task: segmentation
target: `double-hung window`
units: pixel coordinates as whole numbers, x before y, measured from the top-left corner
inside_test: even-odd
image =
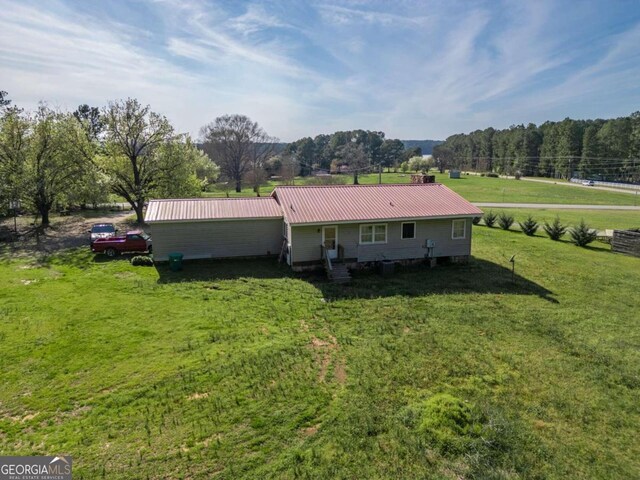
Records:
[[[452,220],[452,239],[464,239],[466,231],[466,220],[464,219]]]
[[[401,238],[404,239],[415,239],[416,237],[416,223],[414,222],[405,222],[401,224]]]
[[[360,244],[379,244],[387,242],[387,224],[376,224],[372,225],[360,225]]]

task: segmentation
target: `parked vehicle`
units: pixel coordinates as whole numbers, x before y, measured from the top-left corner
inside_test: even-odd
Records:
[[[91,229],[87,232],[90,234],[90,241],[93,242],[98,239],[103,238],[109,238],[115,236],[118,230],[113,223],[98,223],[93,225]]]
[[[128,232],[125,236],[120,236],[105,238],[99,238],[91,243],[91,248],[94,253],[103,253],[110,257],[115,257],[121,253],[130,252],[152,252],[152,242],[151,237],[142,231],[137,230]]]
[[[585,186],[594,186],[595,184],[593,180],[586,180],[581,183]]]

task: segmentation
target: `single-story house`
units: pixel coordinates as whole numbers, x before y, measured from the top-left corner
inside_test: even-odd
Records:
[[[328,259],[350,265],[366,264],[385,260],[406,261],[450,257],[456,260],[465,260],[471,253],[472,218],[482,215],[482,211],[445,186],[435,183],[429,184],[294,186],[277,186],[269,197],[176,199],[150,200],[145,220],[151,227],[155,260],[166,261],[170,252],[182,253],[185,259],[244,257],[279,255],[295,270],[322,266]]]

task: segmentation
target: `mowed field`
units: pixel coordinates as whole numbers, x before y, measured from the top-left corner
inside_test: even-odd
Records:
[[[125,258],[109,261],[80,250],[17,260],[4,251],[0,266],[0,454],[72,454],[75,478],[394,478],[557,478],[640,478],[640,444],[636,438],[640,421],[640,333],[637,288],[640,283],[640,259],[611,253],[602,243],[584,249],[562,242],[479,226],[474,228],[473,257],[468,265],[402,269],[389,278],[361,272],[349,286],[332,286],[320,276],[298,276],[273,261],[235,261],[187,263],[183,272],[173,274],[164,267],[132,267]],[[508,258],[516,253],[516,277],[512,280]]]
[[[568,186],[565,181],[554,184],[499,178],[494,178],[469,175],[464,175],[459,179],[449,179],[447,174],[436,174],[436,181],[446,185],[472,202],[531,203],[560,204],[611,205],[640,205],[640,196],[624,193],[606,191],[591,187],[582,187]],[[410,183],[410,174],[382,173],[382,183]],[[368,174],[359,176],[359,182],[363,184],[374,184],[379,182],[378,174]],[[239,194],[234,191],[229,191],[229,196],[256,196],[251,187],[247,187]],[[262,196],[269,194],[279,182],[271,181],[260,190]],[[310,178],[298,178],[294,184],[301,185],[309,184]],[[205,194],[209,196],[225,196],[226,192],[216,191]],[[353,180],[351,175],[340,176],[347,184],[351,184]]]

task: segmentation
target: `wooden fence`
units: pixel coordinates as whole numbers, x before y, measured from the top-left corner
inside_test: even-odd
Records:
[[[640,232],[627,230],[626,231],[618,230],[614,230],[611,245],[612,251],[626,254],[638,257],[640,257]]]

